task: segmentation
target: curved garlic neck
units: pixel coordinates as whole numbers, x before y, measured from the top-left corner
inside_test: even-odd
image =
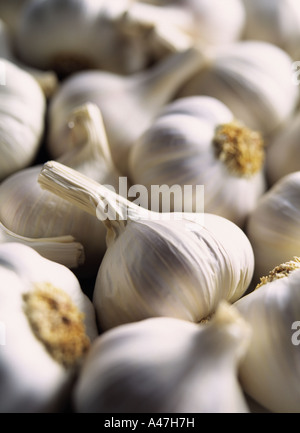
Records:
[[[261,170],[264,160],[264,143],[260,133],[252,130],[246,127],[237,121],[230,122],[232,123],[220,125],[216,128],[215,134],[213,140],[213,144],[216,157],[225,164],[230,173],[234,175],[247,177],[253,175]]]
[[[24,311],[29,321],[31,327],[36,337],[42,342],[46,349],[55,360],[66,368],[74,367],[81,359],[87,351],[90,345],[90,340],[86,334],[83,319],[83,315],[76,307],[67,293],[49,283],[40,283],[35,286],[34,290],[23,295],[24,307]]]
[[[292,272],[298,269],[300,269],[300,257],[294,257],[293,260],[284,263],[277,266],[269,272],[269,274],[260,278],[260,282],[255,288],[255,290],[270,282],[287,277]]]

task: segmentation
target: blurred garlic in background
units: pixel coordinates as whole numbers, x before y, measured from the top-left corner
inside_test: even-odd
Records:
[[[41,88],[35,79],[27,72],[4,58],[0,58],[0,107],[1,111],[0,124],[0,180],[4,179],[15,172],[32,164],[40,148],[45,129],[46,98]]]
[[[126,76],[98,70],[79,72],[64,80],[59,88],[50,101],[48,118],[49,122],[49,130],[47,140],[47,147],[53,160],[65,153],[65,139],[67,120],[72,110],[83,103],[91,102],[98,106],[102,115],[113,161],[118,170],[124,175],[128,175],[128,159],[130,149],[133,143],[150,124],[165,104],[173,98],[179,87],[201,67],[205,61],[204,57],[198,49],[193,48],[177,53],[163,60],[156,65],[142,72]]]
[[[295,60],[299,60],[300,52],[300,4],[298,0],[242,0],[245,10],[245,27],[243,37],[246,39],[255,39],[272,43],[278,46],[284,50]]]
[[[295,112],[299,99],[299,88],[292,83],[292,59],[285,51],[273,44],[261,41],[250,40],[236,42],[217,52],[214,58],[185,83],[175,98],[198,95],[205,95],[217,98],[228,106],[236,118],[245,123],[248,127],[261,132],[264,137],[273,133],[287,121]]]

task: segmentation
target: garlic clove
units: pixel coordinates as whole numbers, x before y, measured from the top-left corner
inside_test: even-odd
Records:
[[[251,282],[254,266],[253,252],[250,242],[242,230],[229,220],[213,214],[173,213],[157,213],[141,207],[77,172],[54,161],[44,164],[38,180],[42,187],[97,217],[107,228],[107,249],[101,263],[94,289],[93,300],[101,329],[105,330],[123,323],[135,321],[154,316],[170,316],[197,322],[211,314],[222,299],[234,302],[245,292]]]
[[[190,206],[190,211],[197,211],[197,185],[203,185],[205,189],[205,198],[204,207],[206,212],[215,213],[229,219],[243,228],[247,216],[254,208],[258,199],[266,190],[266,182],[264,170],[264,161],[265,157],[264,142],[259,132],[254,131],[235,119],[230,110],[221,102],[215,98],[203,96],[192,96],[178,99],[168,104],[164,108],[152,123],[133,145],[129,157],[129,171],[132,182],[136,184],[142,184],[147,188],[149,196],[149,205],[154,202],[152,198],[153,185],[166,185],[170,188],[174,185],[180,185],[183,195],[176,196],[171,210],[183,211],[183,206],[188,210],[187,201]],[[163,210],[163,197],[161,202],[157,210]],[[188,195],[186,185],[192,186]]]
[[[42,257],[30,247],[17,243],[5,243],[0,245],[0,265],[1,283],[0,294],[1,300],[0,313],[1,321],[5,326],[5,344],[0,347],[0,375],[1,379],[0,402],[1,413],[14,412],[50,412],[62,410],[66,404],[77,371],[92,342],[98,335],[94,309],[91,302],[81,290],[80,284],[72,272],[67,268]]]
[[[123,76],[102,71],[86,71],[74,74],[63,82],[57,92],[50,101],[49,112],[49,125],[48,148],[50,154],[55,160],[65,152],[63,138],[65,134],[66,120],[73,109],[84,103],[91,102],[98,106],[101,111],[114,164],[123,175],[128,175],[127,159],[132,144],[149,125],[166,103],[171,100],[181,84],[203,65],[204,56],[194,47],[183,52],[175,53],[146,71],[128,76]]]
[[[85,260],[76,270],[77,275],[94,275],[97,271],[102,257],[106,249],[106,231],[104,226],[99,224],[97,220],[74,206],[46,191],[42,191],[37,181],[42,165],[36,165],[22,170],[4,180],[0,187],[0,220],[8,229],[20,236],[32,238],[45,238],[69,235],[73,236],[84,248]],[[81,107],[77,107],[70,115],[67,122],[68,133],[65,137],[65,142],[68,147],[68,151],[61,159],[64,163],[73,167],[95,179],[109,185],[117,190],[119,185],[119,175],[114,166],[112,161],[100,111],[92,104],[86,104]],[[57,251],[56,261],[61,261],[61,254]]]
[[[249,215],[246,227],[246,232],[254,251],[255,259],[255,279],[260,278],[261,275],[265,275],[279,263],[284,263],[299,252],[300,244],[300,234],[299,230],[300,214],[300,172],[294,172],[282,178],[260,198],[255,209]]]
[[[94,343],[84,363],[74,390],[73,399],[76,412],[119,413],[209,413],[250,412],[238,380],[238,368],[247,350],[251,333],[250,326],[225,302],[220,304],[214,316],[208,324],[196,324],[173,318],[151,318],[137,322],[120,326],[101,335]]]
[[[66,235],[67,236],[61,236],[46,238],[32,238],[21,236],[9,230],[0,222],[0,243],[6,243],[11,242],[24,244],[32,248],[45,258],[55,261],[69,268],[76,268],[84,263],[84,249],[81,243],[75,241],[74,237]]]
[[[242,316],[250,325],[252,329],[252,336],[249,348],[240,367],[240,378],[243,389],[257,402],[271,411],[280,413],[293,412],[299,412],[300,408],[299,375],[299,335],[300,298],[299,294],[300,268],[300,260],[298,256],[274,268],[266,277],[262,277],[255,290],[237,301],[234,305]]]
[[[273,44],[260,41],[249,40],[245,41],[238,41],[216,52],[215,58],[184,84],[177,94],[175,98],[198,95],[204,95],[214,97],[226,104],[236,117],[250,128],[260,131],[264,136],[268,136],[284,124],[294,112],[299,101],[299,92],[297,86],[293,85],[291,71],[292,59],[286,52]],[[272,66],[276,64],[276,69]]]

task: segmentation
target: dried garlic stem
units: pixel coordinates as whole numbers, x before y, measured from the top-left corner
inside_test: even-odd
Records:
[[[217,158],[224,162],[230,172],[239,176],[251,176],[260,171],[264,161],[264,143],[260,133],[247,128],[237,121],[235,121],[230,123],[219,126],[216,130],[213,142]]]
[[[110,228],[115,227],[125,226],[128,219],[138,219],[143,213],[148,214],[148,210],[142,208],[129,201],[108,188],[102,185],[73,169],[55,161],[50,161],[45,163],[39,176],[38,181],[42,188],[47,190],[59,196],[101,220]]]

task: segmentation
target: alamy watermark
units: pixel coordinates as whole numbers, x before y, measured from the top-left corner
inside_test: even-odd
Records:
[[[296,332],[293,332],[291,338],[292,344],[296,346],[300,345],[300,321],[294,321],[291,326],[292,327],[290,328]]]
[[[120,213],[124,220],[128,218],[132,219],[175,220],[183,219],[187,213],[195,215],[193,219],[203,223],[204,207],[204,185],[180,185],[176,184],[171,186],[165,184],[161,185],[152,185],[149,190],[143,185],[138,184],[132,185],[128,188],[127,177],[119,177],[118,193],[112,185],[102,185],[114,193],[109,195],[109,198],[104,196],[97,206],[97,217],[101,220],[113,220],[120,219]],[[124,200],[129,201],[134,206],[126,206]],[[138,211],[136,205],[140,208]]]

